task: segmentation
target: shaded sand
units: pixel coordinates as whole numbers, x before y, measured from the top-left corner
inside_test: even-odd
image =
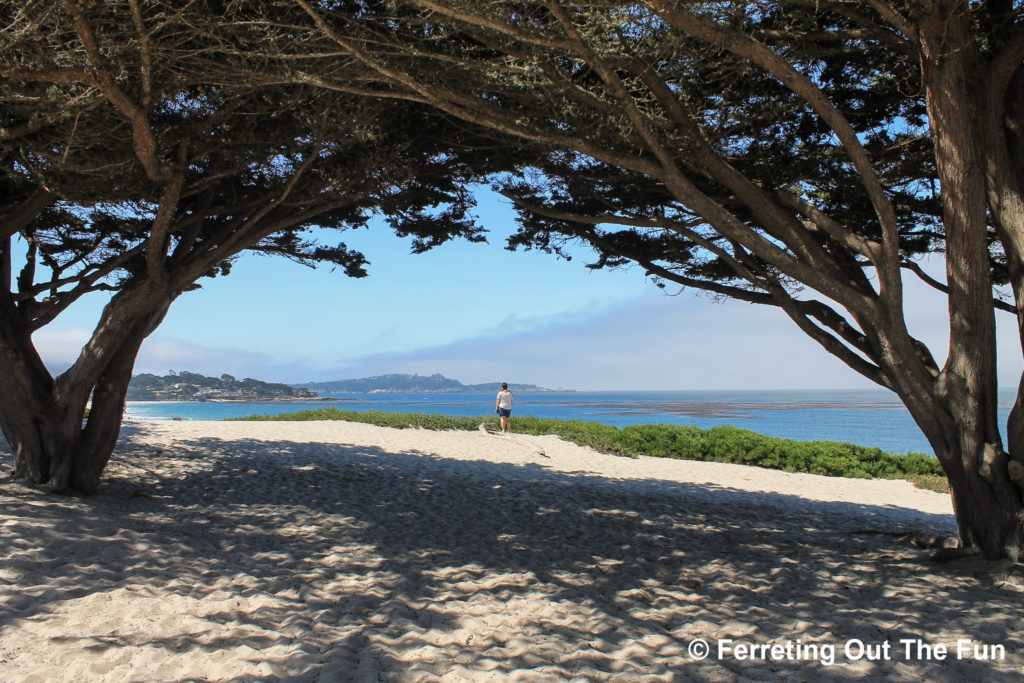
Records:
[[[1014,565],[965,562],[931,566],[924,551],[893,535],[904,531],[953,532],[948,496],[915,489],[905,482],[834,479],[727,465],[601,455],[551,437],[496,438],[481,433],[386,429],[351,423],[137,422],[126,428],[98,496],[87,499],[46,497],[17,483],[0,484],[0,681],[356,680],[360,681],[641,680],[966,680],[1017,681],[1024,671],[1019,572]],[[720,638],[745,646],[780,646],[750,659],[716,651]],[[957,654],[957,641],[1005,648],[989,661]],[[696,660],[688,650],[698,637],[712,645],[708,659]],[[944,660],[916,647],[916,642],[950,648]],[[10,455],[2,455],[0,475],[10,471]],[[859,643],[875,648],[872,662]],[[908,658],[903,639],[915,640]]]

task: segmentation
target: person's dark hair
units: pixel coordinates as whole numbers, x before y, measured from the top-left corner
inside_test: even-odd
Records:
[[[508,384],[506,383],[502,383],[502,390],[507,390],[508,388]]]

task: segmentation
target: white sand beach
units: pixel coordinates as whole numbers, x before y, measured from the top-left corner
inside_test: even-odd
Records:
[[[1024,638],[1019,630],[1024,581],[1017,565],[960,561],[937,565],[900,533],[953,534],[949,496],[916,489],[908,482],[828,478],[731,465],[604,455],[549,437],[390,429],[344,422],[135,422],[126,427],[99,493],[91,498],[53,497],[5,479],[0,495],[0,681],[506,681],[842,680],[1019,681],[1024,675]],[[0,456],[0,477],[12,469],[9,451]]]

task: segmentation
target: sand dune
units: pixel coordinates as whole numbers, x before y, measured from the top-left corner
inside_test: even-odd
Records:
[[[948,496],[915,489],[907,482],[834,479],[729,465],[601,455],[551,437],[519,436],[504,440],[479,433],[395,430],[342,422],[138,422],[126,428],[99,495],[86,499],[46,496],[8,481],[0,489],[0,681],[356,680],[360,681],[621,680],[851,679],[1019,680],[1024,671],[1024,644],[1019,631],[1022,591],[1016,566],[965,562],[939,566],[927,563],[928,552],[897,538],[900,532],[954,533]],[[2,455],[0,475],[10,470],[10,456]],[[699,640],[711,647],[704,660]]]

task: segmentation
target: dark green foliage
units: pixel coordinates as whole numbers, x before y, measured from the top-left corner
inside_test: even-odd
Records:
[[[911,482],[915,487],[940,493],[950,493],[949,480],[943,475],[910,475],[903,478]]]
[[[581,242],[596,252],[593,269],[637,264],[662,286],[702,290],[714,296],[779,307],[807,335],[863,377],[898,394],[920,426],[952,482],[962,549],[1024,562],[1024,510],[1005,462],[1024,463],[1024,409],[1018,400],[1006,428],[1006,450],[998,434],[996,309],[1020,316],[1024,287],[1024,239],[1020,232],[1024,113],[1024,16],[1022,0],[890,3],[849,0],[765,2],[694,2],[395,0],[397,14],[352,18],[343,5],[302,2],[314,30],[280,69],[307,68],[335,88],[344,88],[353,75],[336,76],[318,55],[338,49],[366,68],[365,82],[395,98],[431,103],[441,111],[533,146],[493,178],[493,185],[518,206],[520,229],[508,245],[568,255],[567,247]],[[728,432],[708,437],[716,457],[812,471],[886,472],[893,466],[883,455],[828,446],[799,449]],[[933,354],[904,318],[913,300],[904,294],[905,271],[948,297],[950,340],[948,354]],[[947,264],[944,276],[925,271],[942,257]],[[996,456],[975,467],[980,452]]]
[[[622,449],[628,453],[643,454],[658,457],[668,457],[691,460],[709,460],[708,432],[692,426],[680,426],[644,424],[628,426],[620,430],[617,441]]]
[[[524,418],[520,417],[514,419],[515,432],[538,435],[554,435],[582,446],[589,447],[597,451],[635,457],[636,454],[623,449],[619,441],[619,431],[617,427],[594,422],[584,422],[577,420],[561,421],[563,420],[535,418]]]
[[[634,457],[639,455],[749,465],[791,472],[803,472],[828,476],[859,478],[909,478],[923,488],[935,489],[934,478],[945,479],[938,460],[919,453],[899,455],[848,443],[821,441],[799,441],[766,436],[726,425],[705,430],[692,426],[643,424],[619,428],[601,423],[522,417],[516,417],[513,424],[517,434],[554,435],[571,442],[602,452]],[[476,430],[481,423],[494,420],[490,417],[462,417],[434,414],[369,411],[363,412],[324,408],[273,416],[254,416],[237,419],[281,421],[342,420],[395,428],[419,428],[435,430]]]
[[[157,328],[177,296],[200,287],[203,278],[229,274],[233,260],[244,251],[281,256],[311,267],[321,263],[352,277],[366,276],[367,259],[340,240],[340,232],[366,226],[373,214],[381,215],[418,253],[453,238],[482,241],[482,229],[474,224],[470,186],[490,173],[492,155],[464,123],[453,123],[423,104],[380,99],[345,74],[349,89],[327,91],[270,74],[257,44],[272,52],[295,42],[290,29],[268,37],[251,3],[226,3],[211,15],[202,3],[135,3],[113,1],[0,3],[0,244],[0,428],[15,453],[15,476],[58,490],[94,491],[114,446],[133,364],[143,340]],[[109,296],[83,354],[62,374],[52,377],[32,343],[32,333],[54,321],[84,295]],[[198,384],[179,377],[173,398],[222,397],[198,394]],[[268,398],[260,384],[242,380],[239,398]],[[276,4],[281,22],[291,25],[297,8],[292,2]],[[80,418],[90,398],[92,407],[86,426]]]
[[[303,397],[308,398],[315,398],[316,394],[306,389],[296,389],[281,383],[270,383],[250,378],[238,380],[227,373],[218,378],[186,371],[172,373],[162,377],[147,373],[134,376],[129,385],[126,400],[204,400],[241,398],[254,399]]]

